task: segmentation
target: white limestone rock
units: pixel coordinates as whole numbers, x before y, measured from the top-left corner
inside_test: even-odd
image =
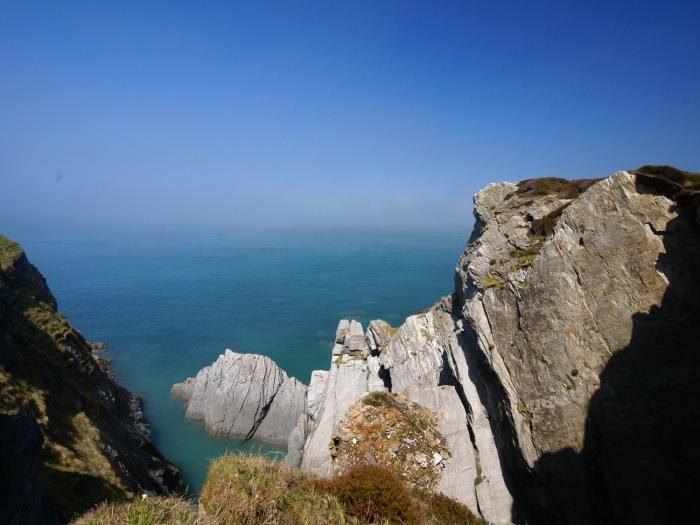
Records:
[[[252,354],[239,354],[227,349],[212,365],[201,370],[195,377],[173,386],[171,393],[187,400],[186,417],[203,420],[208,431],[213,434],[235,437],[254,438],[276,443],[287,443],[289,436],[305,409],[307,387],[294,378],[290,378],[268,357]]]

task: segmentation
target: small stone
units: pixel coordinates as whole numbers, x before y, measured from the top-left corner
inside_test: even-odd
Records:
[[[354,438],[352,438],[352,443],[353,445],[357,444],[357,438],[352,437]]]
[[[435,466],[439,465],[442,462],[443,458],[441,454],[437,452],[434,452],[433,455],[433,462]]]
[[[416,463],[422,468],[427,468],[428,464],[427,459],[428,459],[426,455],[422,453],[416,453],[415,456]]]

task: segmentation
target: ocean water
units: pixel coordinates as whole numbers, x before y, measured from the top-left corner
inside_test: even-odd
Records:
[[[72,235],[18,234],[14,236],[46,278],[59,303],[59,309],[89,340],[106,342],[113,370],[123,385],[142,396],[157,447],[182,469],[191,494],[200,489],[209,460],[229,451],[246,450],[281,458],[286,449],[261,443],[210,437],[201,423],[185,420],[183,403],[169,395],[170,386],[210,364],[226,348],[269,356],[290,374],[308,384],[311,370],[328,368],[335,329],[339,318],[354,318],[364,323],[379,317],[395,325],[451,291],[454,266],[465,245],[469,227],[456,231],[345,231],[167,232]]]

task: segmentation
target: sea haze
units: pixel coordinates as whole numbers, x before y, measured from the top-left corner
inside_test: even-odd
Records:
[[[144,397],[146,416],[151,424],[156,444],[167,457],[183,469],[185,480],[193,494],[200,489],[209,460],[229,450],[248,450],[281,457],[286,449],[260,443],[210,437],[200,423],[185,420],[182,402],[169,396],[169,387],[214,361],[224,349],[268,355],[289,373],[308,384],[312,369],[328,369],[335,328],[340,318],[353,318],[365,323],[379,317],[395,325],[452,290],[453,270],[471,227],[467,224],[463,229],[448,231],[322,231],[190,232],[47,235],[27,232],[13,236],[44,275],[57,298],[60,312],[90,340],[105,341],[114,372],[123,385]]]

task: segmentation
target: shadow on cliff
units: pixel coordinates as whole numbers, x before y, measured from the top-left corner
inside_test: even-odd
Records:
[[[42,422],[42,432],[45,437],[44,444],[40,451],[37,477],[45,485],[48,508],[57,513],[61,521],[67,521],[103,500],[123,498],[123,490],[99,476],[92,475],[81,470],[85,468],[97,468],[100,462],[79,466],[75,458],[75,451],[81,451],[84,459],[98,452],[90,450],[94,439],[88,421],[96,428],[101,428],[99,421],[106,421],[106,414],[90,398],[90,393],[83,390],[74,376],[76,372],[52,338],[16,311],[11,311],[0,321],[0,332],[6,335],[0,339],[0,361],[19,397],[18,411]],[[45,392],[43,411],[35,397],[38,392]],[[101,431],[100,439],[106,438]]]
[[[641,524],[688,523],[696,521],[689,518],[700,481],[700,299],[700,198],[696,196],[692,202],[688,197],[677,202],[678,217],[669,222],[665,232],[655,232],[662,236],[665,248],[657,262],[656,268],[667,277],[669,283],[660,305],[632,316],[633,328],[628,346],[614,353],[600,375],[600,386],[591,399],[587,415],[583,448],[580,453],[570,448],[543,455],[529,474],[530,483],[536,490],[528,490],[528,511],[522,506],[513,509],[515,523],[541,524]],[[651,190],[638,184],[638,192],[643,193]]]

